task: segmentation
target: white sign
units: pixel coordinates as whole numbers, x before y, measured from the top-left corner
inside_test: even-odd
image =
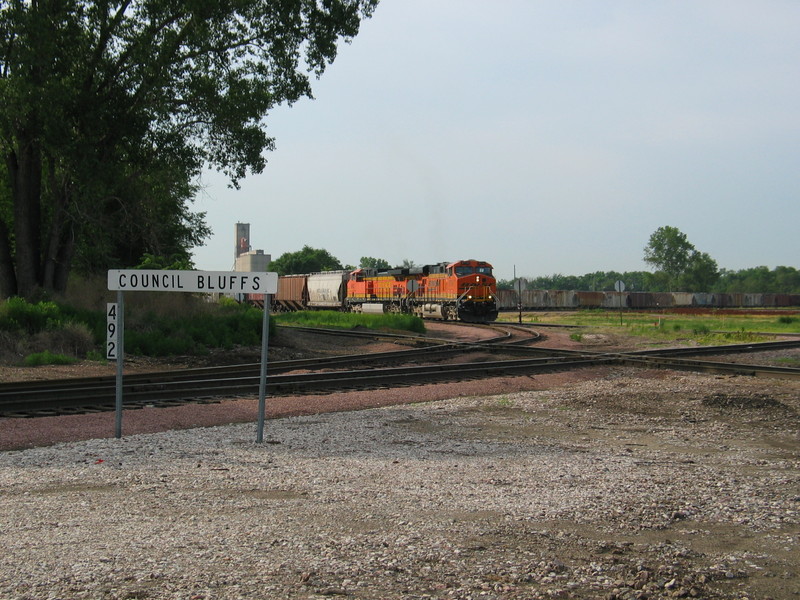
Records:
[[[116,360],[118,357],[118,347],[119,333],[117,324],[118,306],[116,303],[107,303],[107,360]]]
[[[108,270],[108,290],[123,291],[159,291],[182,292],[223,293],[240,293],[275,294],[277,290],[278,274],[273,272],[192,271],[170,270]]]

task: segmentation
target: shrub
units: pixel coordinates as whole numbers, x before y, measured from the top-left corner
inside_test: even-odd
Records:
[[[22,298],[14,297],[9,299],[0,306],[0,329],[13,332],[18,331],[32,335],[48,328],[58,327],[63,317],[57,304],[53,302],[40,302],[32,305]]]
[[[42,351],[46,350],[79,358],[84,356],[95,347],[95,337],[86,324],[68,321],[61,327],[40,332],[30,338],[27,344],[32,351]]]

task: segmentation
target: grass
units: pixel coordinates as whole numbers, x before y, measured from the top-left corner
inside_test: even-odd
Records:
[[[649,312],[595,310],[534,313],[523,313],[523,322],[542,323],[588,327],[653,339],[659,341],[684,340],[706,345],[732,343],[743,343],[765,340],[764,334],[800,334],[800,310],[797,316],[775,315],[765,311],[754,310],[744,314],[738,312],[729,314],[722,310],[700,315],[667,312],[654,314]],[[514,322],[518,321],[518,313],[501,313],[500,321]],[[579,341],[582,334],[576,333],[569,337]]]
[[[425,328],[423,320],[415,316],[402,314],[379,314],[345,313],[334,311],[298,311],[300,312],[280,313],[273,315],[276,323],[280,325],[350,329],[361,327],[376,330],[387,330],[408,331],[416,333],[425,333]]]
[[[45,351],[28,355],[23,361],[25,366],[32,367],[47,365],[66,365],[75,363],[78,359],[62,354],[56,354],[46,350]]]

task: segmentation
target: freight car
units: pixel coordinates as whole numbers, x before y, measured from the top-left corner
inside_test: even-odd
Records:
[[[516,290],[498,290],[496,294],[498,310],[516,310],[520,308],[527,310],[543,310],[593,308],[623,308],[653,310],[668,308],[776,308],[800,306],[800,294],[760,294],[672,292],[662,293],[640,292],[591,292],[556,290],[523,290],[520,295]]]
[[[335,271],[302,275],[279,276],[277,293],[271,298],[271,311],[313,310],[324,309],[369,313],[398,313],[413,314],[426,319],[457,320],[472,322],[494,321],[497,317],[496,286],[492,265],[486,262],[469,259],[450,263],[441,263],[419,267],[382,270],[360,268],[353,271]],[[248,295],[246,301],[263,306],[264,295]]]

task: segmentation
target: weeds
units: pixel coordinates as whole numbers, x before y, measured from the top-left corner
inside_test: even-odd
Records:
[[[24,362],[25,366],[32,367],[47,365],[63,365],[72,364],[78,360],[73,357],[71,357],[61,354],[54,354],[47,350],[42,352],[31,354],[25,357]]]

